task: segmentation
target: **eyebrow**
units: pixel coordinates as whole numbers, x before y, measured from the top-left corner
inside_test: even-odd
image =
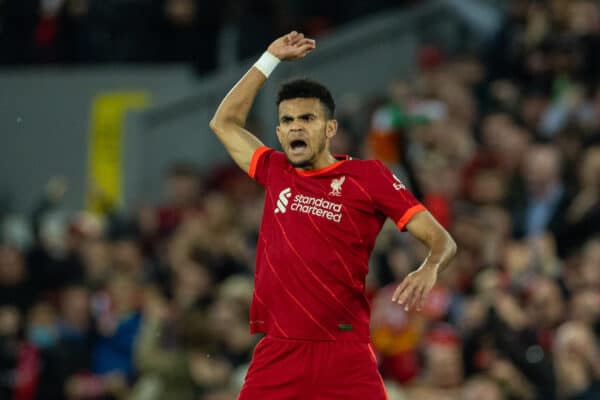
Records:
[[[295,118],[302,118],[310,117],[311,116],[316,117],[318,116],[314,113],[306,113],[299,115],[296,117]],[[285,114],[280,117],[280,120],[294,119],[294,118],[293,116],[289,115],[290,114]]]

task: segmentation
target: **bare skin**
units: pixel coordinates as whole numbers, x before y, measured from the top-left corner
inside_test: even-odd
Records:
[[[436,283],[438,274],[443,270],[453,258],[456,253],[457,248],[455,243],[450,235],[427,210],[415,215],[406,226],[407,231],[421,241],[429,250],[429,254],[418,269],[408,274],[395,291],[392,300],[397,303],[404,306],[407,311],[415,307],[419,312],[424,303],[429,292]]]
[[[337,162],[330,151],[330,140],[336,134],[338,125],[336,120],[327,115],[325,107],[315,98],[299,98],[282,101],[279,105],[277,135],[282,148],[291,164],[304,170],[320,169]],[[266,78],[258,69],[252,67],[237,83],[224,98],[210,122],[210,126],[238,166],[248,173],[253,153],[264,144],[254,135],[244,128],[251,107]],[[436,282],[438,274],[450,261],[456,252],[456,244],[448,233],[433,217],[429,212],[425,211],[415,215],[406,226],[407,230],[429,248],[429,255],[418,269],[410,273],[397,288],[392,300],[401,304],[408,310],[415,308],[420,309],[427,295]],[[275,40],[267,49],[270,53],[283,61],[292,61],[304,58],[317,47],[315,41],[307,38],[302,34],[294,31]]]
[[[326,118],[326,111],[317,98],[301,98],[282,101],[279,107],[279,123],[277,127],[277,135],[280,143],[289,160],[294,166],[304,169],[318,169],[328,166],[336,161],[329,151],[329,141],[337,132],[337,120]],[[292,146],[293,141],[301,141],[306,145],[298,146]]]
[[[267,79],[257,68],[252,67],[229,92],[221,103],[211,121],[210,126],[238,166],[247,172],[249,167],[252,156],[257,148],[263,146],[262,142],[250,132],[244,129],[250,109],[258,92]],[[316,45],[314,40],[305,38],[301,33],[292,32],[277,39],[269,46],[268,51],[281,60],[291,61],[303,58],[313,50]]]

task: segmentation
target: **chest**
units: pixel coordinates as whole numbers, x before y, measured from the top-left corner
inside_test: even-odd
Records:
[[[285,214],[291,217],[309,218],[315,218],[330,222],[339,223],[344,219],[362,220],[376,215],[365,181],[359,176],[347,173],[328,174],[323,176],[305,176],[289,171],[281,171],[267,188],[267,203],[273,208],[273,212],[281,217]]]

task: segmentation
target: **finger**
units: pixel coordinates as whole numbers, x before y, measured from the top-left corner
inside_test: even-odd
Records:
[[[312,45],[305,45],[300,47],[299,47],[296,52],[296,53],[298,56],[299,57],[303,57],[305,56],[313,50],[314,50],[314,46],[313,48]]]
[[[421,311],[424,305],[424,303],[425,295],[424,297],[425,290],[421,287],[417,293],[415,293],[414,303],[414,307],[417,311]]]
[[[417,283],[419,284],[416,284],[413,292],[413,296],[410,300],[410,307],[413,308],[419,309],[420,307],[421,301],[425,287],[422,283]]]
[[[414,292],[414,287],[412,284],[408,286],[407,287],[400,296],[398,302],[398,304],[405,305],[405,309],[408,309],[409,306],[408,301],[410,299]]]
[[[292,36],[291,36],[289,41],[288,44],[291,45],[298,45],[304,38],[305,37],[301,34],[296,34]]]
[[[402,293],[398,296],[398,300],[397,303],[401,305],[407,305],[407,302],[410,297],[411,296],[414,289],[411,283],[404,288],[404,289]]]
[[[413,297],[411,306],[417,310],[417,311],[421,311],[423,303],[425,288],[423,287],[419,287],[416,291],[415,289],[414,297]]]
[[[399,298],[402,293],[405,289],[408,284],[408,282],[406,279],[401,282],[401,283],[396,289],[393,295],[392,300],[394,302],[398,301]]]
[[[418,295],[419,291],[419,287],[415,284],[413,284],[410,289],[410,293],[407,293],[403,303],[404,303],[405,307],[405,310],[408,311],[415,307],[415,299]]]
[[[293,41],[296,37],[298,33],[295,31],[293,31],[288,34],[284,36],[284,40],[286,44],[289,44],[293,42]]]
[[[298,50],[299,49],[301,49],[305,51],[309,50],[313,50],[315,47],[315,45],[311,43],[303,43],[299,45],[297,45]]]
[[[315,46],[316,46],[314,42],[315,41],[308,40],[304,40],[294,45],[296,49],[298,52],[303,51],[309,51],[314,50]]]
[[[297,42],[296,46],[312,45],[310,46],[315,47],[316,47],[316,41],[313,39],[303,38],[303,39]]]
[[[425,287],[423,293],[421,294],[420,307],[420,308],[424,308],[425,306],[425,304],[431,290],[431,288],[429,288]]]

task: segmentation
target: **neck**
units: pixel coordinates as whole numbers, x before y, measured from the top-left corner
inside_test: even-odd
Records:
[[[316,170],[324,168],[338,161],[331,153],[327,152],[328,153],[323,153],[323,155],[316,160],[315,161],[315,162],[305,167],[304,167],[300,169],[307,170]]]

